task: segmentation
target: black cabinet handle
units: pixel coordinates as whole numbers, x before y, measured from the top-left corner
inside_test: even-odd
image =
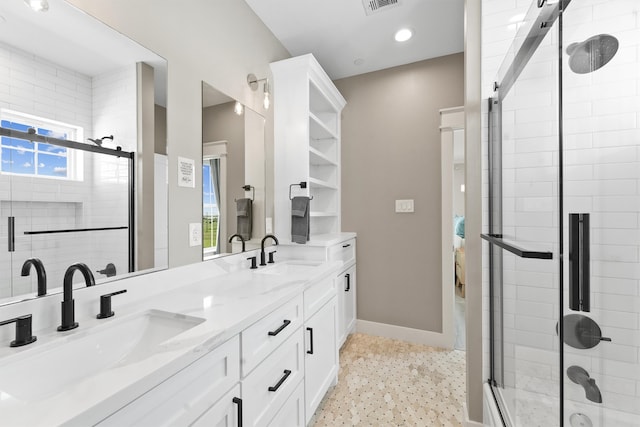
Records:
[[[570,213],[569,219],[569,306],[571,310],[590,312],[590,267],[589,218],[589,214]]]
[[[341,246],[344,248],[347,248],[351,246],[350,244],[346,244]]]
[[[15,250],[15,217],[9,215],[8,220],[8,251],[10,252],[14,252]]]
[[[268,334],[270,336],[275,336],[277,335],[288,326],[291,322],[292,321],[288,320],[285,319],[282,325],[274,331],[269,331]]]
[[[242,427],[243,425],[243,406],[242,399],[237,397],[232,398],[233,403],[237,405],[237,419],[238,417],[237,425],[238,427]]]
[[[311,349],[307,350],[307,354],[313,354],[313,328],[307,327],[307,331],[309,331],[310,335],[310,348]]]
[[[350,291],[350,275],[348,272],[346,275],[345,273],[346,282],[346,286],[345,291],[348,292]]]
[[[291,370],[284,370],[284,374],[283,376],[278,382],[275,386],[271,386],[267,389],[271,392],[274,392],[278,390],[278,388],[282,385],[292,372]]]

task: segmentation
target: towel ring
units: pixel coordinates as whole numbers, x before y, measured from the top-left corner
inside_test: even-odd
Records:
[[[302,182],[295,184],[291,184],[289,187],[289,199],[293,201],[293,197],[291,195],[291,191],[293,186],[298,186],[302,189],[308,188],[307,187],[307,182],[303,181]],[[313,196],[309,196],[309,200],[313,200]]]
[[[241,187],[244,191],[252,191],[252,194],[251,201],[254,201],[255,199],[255,187],[250,185],[245,185]],[[238,199],[235,199],[233,200],[237,202]]]

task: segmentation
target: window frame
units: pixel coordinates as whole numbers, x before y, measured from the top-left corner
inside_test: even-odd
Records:
[[[66,156],[64,156],[54,153],[50,153],[39,149],[41,143],[33,141],[34,146],[33,149],[26,149],[25,151],[34,153],[34,173],[21,173],[4,170],[0,162],[0,174],[18,177],[38,178],[47,179],[69,181],[83,181],[83,158],[82,153],[77,150],[65,147]],[[38,129],[41,128],[48,131],[66,133],[66,140],[75,141],[82,141],[84,138],[84,129],[80,126],[67,123],[17,111],[5,109],[0,109],[0,121],[8,121],[17,123]],[[39,154],[62,157],[66,158],[66,175],[46,175],[38,173],[39,167]],[[2,141],[6,137],[0,137],[0,154],[4,148],[11,150],[16,150],[16,148],[9,145],[4,145]]]

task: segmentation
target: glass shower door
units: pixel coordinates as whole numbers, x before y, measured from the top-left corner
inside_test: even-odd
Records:
[[[625,427],[640,426],[640,91],[640,2],[624,0],[572,0],[562,15],[562,83],[563,145],[562,155],[564,198],[563,232],[564,242],[564,371],[562,377],[565,398],[564,424]]]
[[[556,328],[560,318],[559,271],[560,267],[559,216],[560,171],[558,153],[560,141],[558,57],[559,25],[556,21],[541,33],[534,28],[521,46],[532,46],[525,54],[521,49],[507,61],[491,105],[489,169],[491,174],[489,234],[482,237],[490,241],[492,336],[492,386],[507,426],[559,426],[562,398],[558,378],[561,351]],[[529,14],[535,22],[540,11],[534,4]]]

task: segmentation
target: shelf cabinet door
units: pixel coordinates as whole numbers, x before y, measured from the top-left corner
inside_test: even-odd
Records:
[[[330,386],[336,382],[338,369],[338,355],[336,335],[337,309],[337,302],[334,296],[313,316],[305,324],[305,404],[306,422],[308,423]]]

